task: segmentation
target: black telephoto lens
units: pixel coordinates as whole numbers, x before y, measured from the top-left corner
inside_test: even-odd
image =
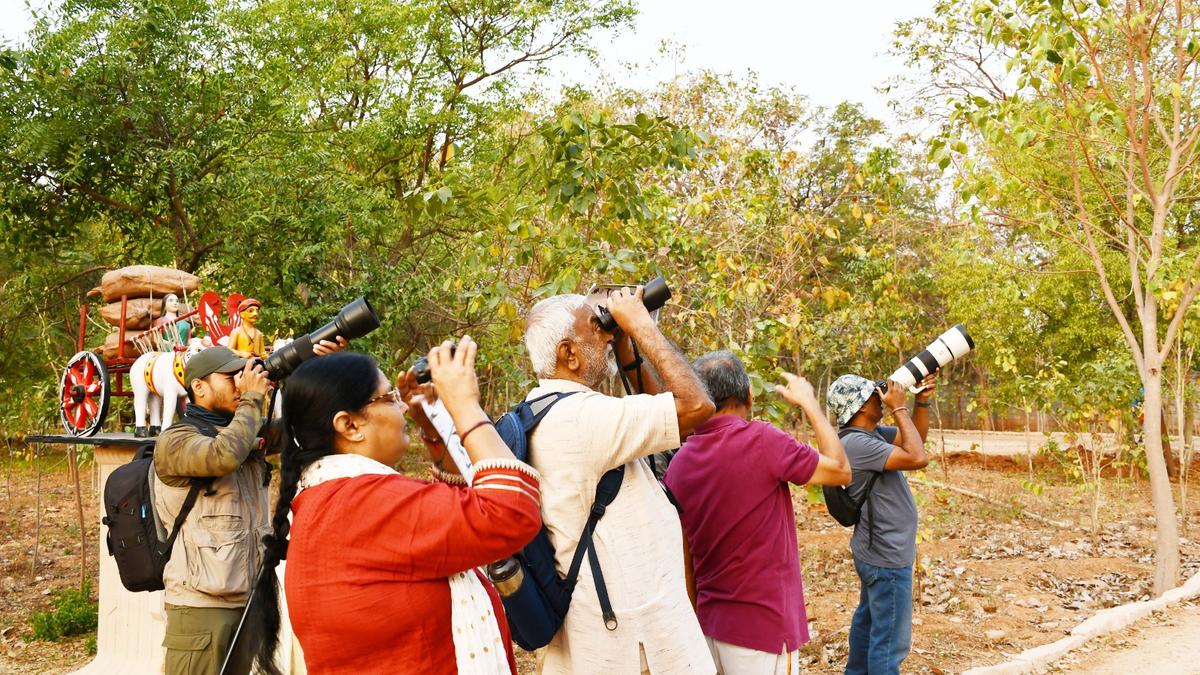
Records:
[[[344,306],[332,321],[272,353],[263,363],[264,367],[269,378],[274,381],[279,381],[287,377],[303,362],[314,356],[313,345],[323,340],[333,341],[338,335],[349,341],[364,336],[380,326],[380,319],[364,295]]]
[[[671,297],[671,291],[664,278],[659,276],[644,285],[643,290],[643,304],[646,306],[647,310],[652,312],[664,306]]]

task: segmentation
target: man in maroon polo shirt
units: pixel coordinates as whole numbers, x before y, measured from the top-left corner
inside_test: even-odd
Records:
[[[750,420],[753,400],[745,367],[730,351],[706,353],[692,364],[717,407],[716,414],[694,430],[672,461],[663,480],[681,506],[681,521],[688,545],[697,614],[720,673],[731,675],[799,672],[798,648],[809,640],[794,515],[789,484],[847,485],[851,480],[851,469],[836,431],[825,416],[810,384],[803,378],[784,372],[787,385],[777,385],[775,391],[802,410],[813,427],[819,452],[768,423]]]

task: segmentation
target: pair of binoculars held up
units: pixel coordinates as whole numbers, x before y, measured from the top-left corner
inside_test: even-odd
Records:
[[[647,310],[652,312],[663,307],[672,295],[671,291],[664,278],[659,276],[644,285],[642,301]],[[414,361],[412,368],[417,384],[424,384],[431,381],[431,374],[427,357],[423,356]],[[607,332],[613,332],[619,326],[605,306],[600,306],[596,308],[601,328]],[[619,287],[607,287],[611,290]]]

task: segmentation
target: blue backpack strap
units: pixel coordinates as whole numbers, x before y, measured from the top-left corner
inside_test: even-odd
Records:
[[[528,450],[528,436],[557,402],[577,392],[553,392],[519,404],[496,421],[496,430],[518,460],[526,462],[530,461]]]
[[[616,630],[617,622],[607,591],[598,559],[592,541],[595,527],[609,505],[615,500],[624,477],[624,465],[605,472],[597,485],[596,496],[572,560],[567,576],[563,581],[565,594],[568,599],[574,590],[584,555],[587,555],[606,627],[610,630]],[[552,392],[524,402],[512,411],[522,429],[513,431],[524,431],[519,439],[514,437],[512,441],[524,443],[527,437],[556,403],[577,392]],[[506,428],[510,422],[503,418],[499,425]]]

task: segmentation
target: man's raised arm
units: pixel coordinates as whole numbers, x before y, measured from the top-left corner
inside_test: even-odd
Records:
[[[660,331],[642,302],[642,287],[633,292],[625,289],[618,289],[609,296],[607,308],[617,323],[637,344],[644,358],[648,360],[658,374],[665,389],[673,394],[677,415],[680,437],[686,437],[699,425],[711,417],[715,411],[715,407],[702,383],[682,355],[665,337]]]

